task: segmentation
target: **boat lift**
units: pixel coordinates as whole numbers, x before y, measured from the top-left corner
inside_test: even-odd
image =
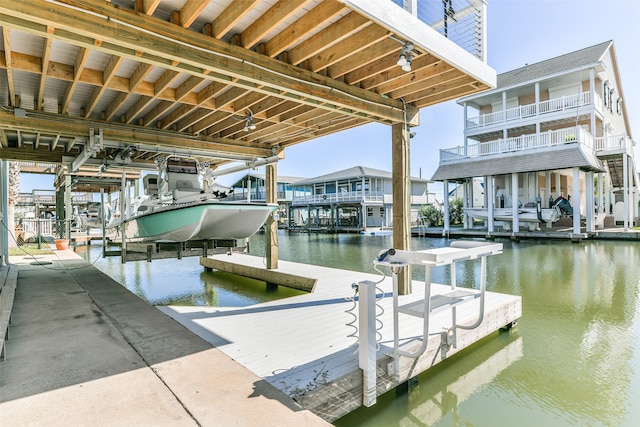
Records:
[[[393,359],[387,368],[389,375],[394,375],[395,381],[400,382],[400,357],[416,359],[425,353],[428,347],[430,314],[451,309],[451,328],[441,333],[441,338],[445,344],[457,348],[457,329],[476,329],[484,320],[486,280],[486,256],[502,253],[503,244],[461,240],[452,242],[450,247],[413,251],[391,249],[381,251],[373,262],[376,267],[383,266],[391,269],[393,285],[393,328],[394,338]],[[367,280],[358,283],[359,299],[359,366],[363,371],[363,405],[372,406],[376,401],[376,368],[379,333],[378,328],[376,290],[378,284]],[[407,265],[421,265],[425,266],[424,299],[399,306],[398,297],[398,272]],[[423,318],[422,345],[416,350],[411,352],[401,349],[399,331],[399,313]],[[457,288],[455,263],[479,258],[481,263],[480,278],[480,290]],[[450,291],[431,296],[431,277],[432,267],[450,265]],[[456,317],[456,306],[479,298],[479,312],[476,321],[469,325],[458,324]]]

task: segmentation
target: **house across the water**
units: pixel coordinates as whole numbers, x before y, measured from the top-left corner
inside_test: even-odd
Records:
[[[289,218],[292,226],[311,231],[325,230],[330,231],[357,232],[373,229],[389,228],[393,227],[392,202],[392,176],[391,172],[360,166],[355,167],[296,182],[293,188],[293,199]],[[428,180],[411,177],[411,220],[414,225],[417,221],[419,209],[424,205],[435,202],[435,195],[428,192]]]
[[[638,177],[634,160],[633,143],[613,41],[603,43],[500,74],[497,88],[458,100],[464,108],[464,142],[461,146],[441,149],[439,166],[431,180],[444,182],[444,194],[449,193],[449,182],[464,184],[465,228],[473,228],[480,220],[491,234],[497,228],[511,229],[516,234],[521,227],[551,227],[554,222],[564,220],[574,234],[594,232],[597,227],[619,225],[629,229],[638,218]],[[477,176],[483,180],[482,207],[474,206],[473,181]],[[445,234],[448,230],[448,209],[445,205]]]

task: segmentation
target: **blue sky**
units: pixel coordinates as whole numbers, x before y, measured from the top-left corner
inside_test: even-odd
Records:
[[[640,83],[636,78],[640,65],[640,57],[637,53],[639,33],[637,18],[640,14],[640,0],[488,0],[488,64],[499,73],[557,56],[610,40],[614,41],[627,111],[634,139],[640,142]],[[391,171],[391,128],[384,125],[371,124],[293,146],[285,150],[285,159],[279,162],[278,175],[312,177],[359,165]],[[463,144],[463,108],[453,101],[420,110],[420,126],[412,129],[416,134],[411,143],[411,174],[429,179],[438,167],[439,149]],[[20,191],[30,191],[34,188],[52,188],[53,178],[22,174]],[[220,183],[230,185],[237,179],[242,173],[219,177]]]

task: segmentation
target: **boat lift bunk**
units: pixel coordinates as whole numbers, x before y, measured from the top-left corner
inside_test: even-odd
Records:
[[[412,251],[390,249],[381,251],[373,262],[375,266],[389,267],[392,273],[393,293],[393,359],[387,368],[389,375],[393,375],[396,381],[400,382],[400,357],[418,359],[427,349],[429,338],[429,329],[430,315],[449,309],[451,310],[451,327],[442,333],[442,339],[457,349],[457,329],[471,330],[479,327],[484,318],[486,282],[486,256],[501,254],[504,246],[500,243],[492,243],[462,240],[452,242],[449,247]],[[370,406],[376,402],[376,356],[378,344],[376,340],[380,338],[376,326],[376,283],[364,281],[358,285],[360,295],[359,320],[359,364],[363,372],[363,405]],[[399,306],[398,301],[398,272],[407,265],[420,265],[425,267],[424,299]],[[422,344],[416,351],[411,352],[401,349],[399,330],[399,314],[414,316],[423,319]],[[456,284],[456,263],[480,258],[480,284],[479,289],[458,288]],[[433,267],[450,265],[450,291],[431,296],[431,274]],[[457,323],[456,308],[460,305],[479,298],[479,312],[475,322],[465,325]]]

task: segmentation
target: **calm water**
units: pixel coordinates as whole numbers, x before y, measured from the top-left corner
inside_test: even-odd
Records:
[[[633,426],[640,425],[640,242],[585,242],[578,244],[560,241],[511,242],[503,239],[504,254],[488,259],[488,290],[521,295],[523,299],[523,314],[515,331],[495,335],[444,362],[420,377],[418,384],[403,394],[391,392],[380,398],[374,407],[358,410],[335,423],[339,426]],[[103,260],[97,256],[99,248],[94,246],[90,255],[98,267],[153,304],[244,305],[298,294],[285,288],[268,293],[262,283],[219,273],[204,273],[197,259],[169,260],[121,264],[117,258]],[[354,270],[373,272],[371,261],[381,249],[391,247],[391,236],[374,236],[282,233],[279,239],[279,258]],[[475,287],[478,263],[462,263],[457,271],[458,282]],[[421,238],[412,240],[412,249],[447,246],[449,240]],[[264,234],[258,234],[251,239],[251,254],[264,255]],[[434,281],[447,282],[448,270],[434,270]],[[414,278],[420,279],[422,271],[414,270]]]

